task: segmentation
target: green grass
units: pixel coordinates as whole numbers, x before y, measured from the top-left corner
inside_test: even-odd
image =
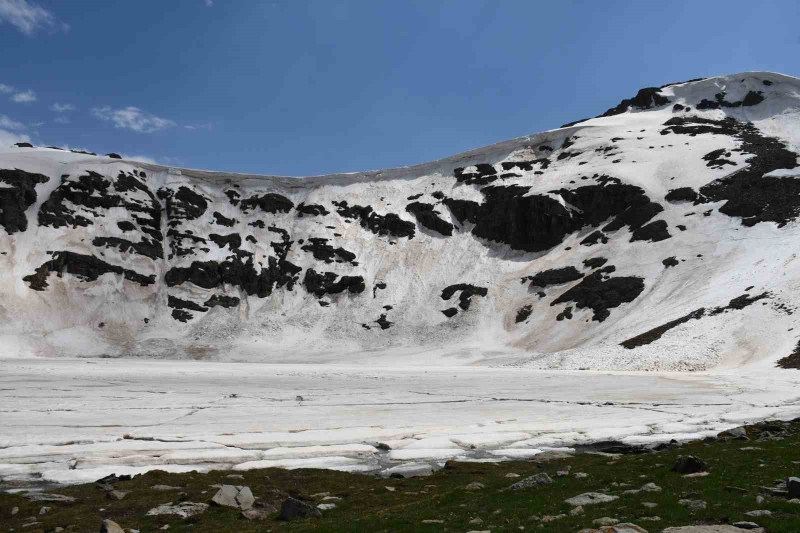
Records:
[[[226,532],[425,532],[485,530],[510,531],[574,532],[592,525],[592,519],[607,516],[638,524],[652,533],[669,526],[751,520],[767,528],[770,533],[800,533],[800,504],[790,504],[784,499],[766,495],[762,505],[755,502],[761,486],[772,486],[775,480],[800,474],[800,457],[800,421],[788,424],[763,424],[749,429],[752,441],[691,442],[675,450],[613,458],[600,455],[582,454],[549,462],[520,461],[495,464],[455,463],[429,476],[409,479],[383,479],[371,476],[320,470],[292,470],[268,469],[243,472],[244,480],[225,478],[231,472],[172,474],[156,471],[117,484],[117,489],[131,492],[123,501],[108,500],[105,492],[93,484],[67,487],[52,492],[78,497],[76,504],[32,504],[19,495],[0,494],[0,531],[47,531],[56,527],[75,526],[72,531],[87,532],[98,531],[102,519],[110,518],[125,528],[136,528],[143,533],[155,531],[167,523],[171,532],[213,533]],[[189,519],[144,516],[150,508],[171,501],[208,502],[216,490],[209,485],[220,483],[248,485],[261,501],[278,506],[288,494],[317,503],[310,495],[325,492],[342,498],[335,509],[324,512],[322,518],[279,523],[274,515],[264,521],[246,521],[236,510],[211,506],[205,514]],[[585,492],[607,489],[621,498],[606,504],[586,506],[584,516],[569,516],[570,507],[562,500]],[[676,456],[693,454],[708,462],[710,476],[690,479],[670,471]],[[537,472],[547,472],[555,481],[551,485],[514,492],[498,490]],[[692,513],[677,503],[680,498],[702,499],[708,503],[706,510]],[[637,488],[651,481],[663,488],[662,492],[621,495],[624,489]],[[37,516],[41,505],[48,505],[53,509],[39,520],[42,524],[22,529],[25,517]],[[179,485],[187,495],[178,498],[177,493],[149,490],[155,484]],[[765,428],[788,435],[779,440],[757,438]],[[566,518],[547,523],[531,520],[532,516],[567,514]],[[757,509],[769,509],[773,516],[748,519],[743,513]],[[463,487],[474,480],[487,486],[479,491],[466,491]],[[557,477],[555,472],[571,465],[571,476]],[[745,495],[725,490],[729,485],[749,490]],[[660,522],[643,522],[640,517],[658,515]],[[643,501],[659,504],[654,510],[643,507]],[[443,524],[422,524],[427,519],[444,520]],[[590,477],[578,480],[572,473],[585,472]],[[11,518],[10,509],[18,505],[20,513]],[[509,471],[523,477],[511,479],[504,477]],[[482,524],[469,524],[473,518],[481,518]],[[614,487],[611,483],[626,483],[630,486]],[[741,450],[755,445],[760,450]]]

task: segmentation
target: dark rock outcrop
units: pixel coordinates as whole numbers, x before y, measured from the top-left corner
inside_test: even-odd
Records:
[[[320,298],[327,294],[338,294],[346,290],[354,294],[362,293],[366,288],[364,280],[362,276],[342,276],[340,279],[337,274],[330,272],[318,273],[313,269],[307,269],[303,283],[308,292]]]
[[[449,286],[444,289],[441,294],[441,298],[446,301],[450,299],[456,292],[460,292],[459,301],[459,307],[465,311],[469,309],[472,301],[472,296],[478,296],[485,297],[488,293],[488,288],[463,283]]]
[[[602,322],[610,316],[610,309],[635,300],[644,289],[644,279],[639,277],[614,277],[605,279],[600,270],[587,276],[578,284],[568,290],[550,304],[555,305],[561,303],[574,302],[578,309],[589,308],[593,310],[593,320]]]
[[[27,231],[28,222],[25,211],[37,201],[37,195],[35,188],[37,184],[49,182],[49,177],[41,174],[31,173],[16,169],[0,169],[0,182],[8,186],[0,187],[0,223],[9,235],[22,231]]]
[[[58,277],[62,277],[65,272],[75,276],[83,281],[95,281],[103,274],[110,273],[121,275],[126,279],[144,286],[155,284],[156,275],[144,275],[131,270],[107,263],[93,256],[66,251],[58,251],[52,253],[52,259],[46,262],[36,269],[35,273],[24,277],[23,281],[28,282],[31,288],[38,291],[43,291],[48,287],[47,278],[51,272],[57,273]]]
[[[446,236],[452,236],[453,225],[440,218],[440,213],[436,210],[432,204],[417,202],[413,202],[406,206],[406,211],[412,214],[422,226]]]

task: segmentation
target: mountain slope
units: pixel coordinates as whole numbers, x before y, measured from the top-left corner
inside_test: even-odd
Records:
[[[800,79],[773,73],[751,72],[646,89],[598,117],[415,167],[298,179],[174,169],[54,149],[15,147],[0,149],[0,340],[5,356],[135,356],[283,362],[382,362],[386,364],[460,364],[480,362],[553,368],[698,370],[716,366],[769,365],[792,352],[797,341],[792,313],[798,300],[797,217],[800,212],[800,114]]]

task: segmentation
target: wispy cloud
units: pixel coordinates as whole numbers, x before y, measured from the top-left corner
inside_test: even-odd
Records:
[[[136,107],[128,107],[120,109],[113,109],[107,106],[92,109],[92,113],[95,117],[105,121],[113,122],[117,128],[129,129],[139,133],[151,133],[174,126],[175,124],[173,121],[147,113]]]
[[[0,146],[7,147],[19,142],[30,142],[30,137],[26,135],[14,133],[1,129],[0,130]]]
[[[63,116],[58,116],[52,121],[59,124],[69,124],[71,120],[67,117],[62,115]]]
[[[122,158],[126,160],[134,161],[142,163],[155,164],[159,164],[155,159],[147,156],[141,155],[128,155],[122,154]]]
[[[15,121],[11,119],[5,115],[0,115],[0,128],[8,130],[21,130],[25,129],[25,124]]]
[[[29,103],[34,102],[38,99],[35,94],[32,90],[28,90],[28,91],[16,93],[11,98],[12,101],[19,103]]]
[[[205,5],[208,7],[212,7],[213,5],[213,0],[205,0]]]
[[[41,7],[35,3],[27,0],[0,0],[0,23],[9,23],[15,27],[24,34],[28,35],[32,35],[41,29],[46,29],[51,31],[59,28],[65,32],[69,30],[69,25],[64,23],[59,23],[53,13],[46,9]]]
[[[75,106],[71,104],[54,103],[51,107],[51,111],[52,110],[58,113],[62,113],[76,110],[75,109]]]
[[[15,90],[14,89],[13,87],[5,84],[0,83],[0,93],[11,93]]]
[[[206,123],[193,125],[184,125],[183,127],[188,130],[209,130],[213,129],[213,125],[210,121]]]

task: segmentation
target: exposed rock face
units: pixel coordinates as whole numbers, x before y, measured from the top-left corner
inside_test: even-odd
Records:
[[[0,147],[0,309],[10,346],[24,354],[186,357],[272,361],[291,354],[312,358],[321,353],[435,347],[481,360],[509,350],[528,366],[633,370],[701,370],[720,364],[719,346],[746,336],[750,359],[773,356],[770,348],[781,345],[780,367],[800,368],[792,323],[794,274],[789,268],[800,209],[796,122],[800,116],[800,81],[769,73],[749,73],[642,90],[597,118],[571,127],[521,138],[416,167],[302,179],[231,175],[174,169],[57,149]],[[763,282],[746,281],[755,263],[764,270]],[[601,359],[585,356],[598,341],[607,346]],[[740,298],[748,285],[759,285],[759,290]]]

